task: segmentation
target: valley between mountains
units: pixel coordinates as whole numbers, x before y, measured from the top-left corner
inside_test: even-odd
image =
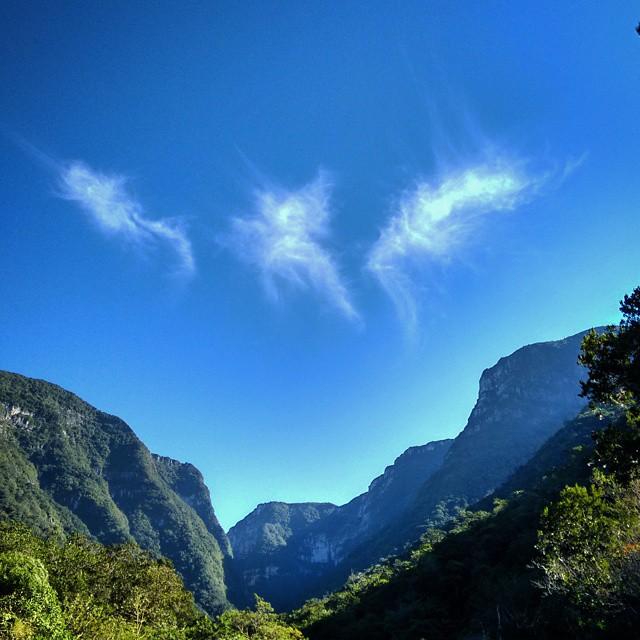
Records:
[[[192,465],[151,453],[125,421],[94,408],[70,392],[51,383],[0,371],[0,518],[25,523],[39,535],[64,537],[79,532],[105,545],[133,542],[156,556],[169,558],[202,609],[213,616],[232,606],[251,606],[255,593],[272,603],[276,610],[289,611],[342,586],[350,576],[410,547],[430,528],[444,527],[468,508],[499,495],[530,467],[554,438],[562,438],[563,429],[587,404],[578,394],[584,371],[577,363],[583,332],[565,339],[522,347],[484,371],[480,379],[478,399],[465,426],[456,437],[409,448],[372,481],[367,491],[346,504],[274,502],[260,505],[226,533],[217,520],[210,493],[199,471]],[[213,502],[224,488],[213,487]],[[593,429],[582,426],[581,439]]]

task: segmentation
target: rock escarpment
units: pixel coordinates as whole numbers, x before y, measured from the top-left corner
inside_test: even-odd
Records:
[[[457,510],[478,501],[496,489],[519,467],[527,462],[543,444],[579,412],[586,402],[578,396],[583,369],[576,363],[582,338],[583,332],[563,340],[534,344],[521,348],[482,373],[478,398],[465,427],[456,438],[409,449],[381,476],[372,482],[368,491],[305,529],[290,536],[285,545],[263,554],[257,551],[243,561],[243,574],[250,577],[254,590],[284,609],[298,605],[306,598],[340,586],[352,571],[362,570],[387,555],[398,552],[421,535],[427,526],[441,525],[456,514]],[[243,544],[243,525],[239,522],[232,535],[233,544]]]
[[[334,505],[307,503],[299,504],[271,503],[260,505],[228,532],[234,551],[234,562],[242,588],[234,593],[235,603],[250,604],[254,592],[262,595],[279,608],[286,608],[302,599],[331,570],[339,565],[361,541],[375,535],[402,513],[411,502],[424,480],[440,466],[452,440],[442,440],[409,449],[370,484],[368,491],[340,507]]]

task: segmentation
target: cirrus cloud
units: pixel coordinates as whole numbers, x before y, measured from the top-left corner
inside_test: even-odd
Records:
[[[393,212],[369,253],[366,266],[392,300],[400,317],[411,333],[417,326],[418,315],[414,281],[411,273],[416,264],[427,261],[445,261],[451,259],[488,214],[511,210],[531,197],[547,177],[537,178],[527,174],[521,163],[498,160],[479,164],[449,175],[435,184],[424,181],[419,182],[399,198]]]
[[[359,316],[351,300],[334,258],[323,244],[330,236],[330,201],[331,185],[326,174],[321,172],[315,180],[297,190],[288,190],[280,188],[265,188],[257,191],[255,198],[255,211],[250,215],[232,218],[231,231],[226,242],[235,252],[241,260],[257,268],[261,275],[268,294],[275,299],[280,298],[282,285],[287,284],[299,289],[313,288],[346,317],[351,320],[358,320]]]
[[[191,243],[180,221],[166,218],[152,219],[147,217],[143,207],[127,190],[127,178],[120,175],[107,175],[94,170],[82,162],[77,161],[58,166],[59,197],[74,202],[91,218],[101,231],[108,235],[120,237],[129,242],[142,246],[152,245],[161,242],[167,244],[177,255],[179,262],[179,274],[192,275],[196,269]]]

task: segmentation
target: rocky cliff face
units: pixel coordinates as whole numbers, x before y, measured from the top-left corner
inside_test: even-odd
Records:
[[[258,593],[280,608],[286,608],[300,601],[325,574],[338,566],[361,541],[374,535],[394,520],[415,497],[424,480],[440,466],[452,440],[443,440],[416,447],[411,447],[370,484],[368,491],[339,508],[332,505],[271,503],[260,506],[230,530],[229,535],[234,551],[236,569],[243,588],[234,594],[234,603],[250,604],[253,593]]]
[[[227,606],[223,564],[230,553],[230,545],[215,516],[208,491],[198,471],[190,465],[152,455],[123,420],[99,411],[56,385],[0,371],[0,517],[19,520],[44,533],[83,532],[107,544],[134,540],[143,547],[171,559],[200,604],[211,613]]]
[[[287,540],[275,553],[270,553],[268,565],[264,563],[265,557],[257,553],[245,560],[243,571],[251,579],[254,590],[284,609],[298,605],[306,598],[339,586],[353,570],[361,570],[374,563],[381,557],[401,551],[405,545],[419,537],[426,527],[441,524],[454,515],[457,509],[480,500],[499,486],[520,466],[527,462],[546,440],[562,428],[564,422],[574,417],[586,403],[578,395],[582,370],[576,363],[583,333],[563,340],[529,345],[502,359],[481,375],[478,400],[464,429],[455,439],[409,449],[381,476],[372,482],[368,491]],[[233,539],[242,542],[242,529],[238,529]]]
[[[214,537],[225,557],[232,557],[232,551],[230,542],[215,514],[210,493],[201,473],[196,467],[189,463],[183,463],[168,457],[152,454],[157,469],[163,479],[183,501],[193,509],[203,522],[210,534]]]
[[[583,369],[576,363],[584,332],[563,340],[529,345],[500,360],[492,367],[484,371],[480,379],[478,399],[463,430],[456,438],[441,468],[422,487],[411,512],[411,520],[416,527],[431,519],[436,522],[451,511],[451,506],[466,506],[490,493],[506,480],[514,470],[528,461],[544,442],[561,428],[564,422],[573,418],[587,402],[579,396],[579,381],[583,375]],[[443,509],[443,500],[448,500],[449,506]]]
[[[304,503],[290,504],[279,502],[272,502],[260,505],[246,517],[229,530],[228,535],[234,551],[234,579],[230,587],[230,597],[236,606],[248,606],[253,604],[253,593],[263,594],[272,592],[274,585],[286,584],[286,588],[294,592],[303,587],[305,576],[301,571],[297,557],[287,552],[291,540],[299,540],[305,538],[308,532],[332,514],[338,507],[329,503]],[[323,547],[324,542],[316,540],[318,547]],[[325,554],[324,549],[320,549],[319,554]]]
[[[299,536],[313,524],[325,518],[336,510],[336,506],[330,503],[303,503],[291,504],[280,502],[272,502],[259,505],[246,517],[229,530],[228,536],[234,550],[235,560],[242,561],[256,555],[268,555],[278,551],[281,547],[285,547],[293,536]]]

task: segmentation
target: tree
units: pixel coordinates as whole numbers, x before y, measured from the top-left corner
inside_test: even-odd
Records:
[[[588,370],[588,379],[582,383],[582,396],[589,398],[591,407],[602,412],[602,404],[625,412],[625,419],[616,421],[604,430],[594,435],[595,442],[594,461],[601,468],[614,475],[625,485],[637,474],[640,460],[640,286],[629,295],[625,295],[619,306],[623,316],[618,326],[613,326],[602,332],[591,331],[584,337],[579,360]]]
[[[625,410],[630,424],[640,424],[640,286],[629,295],[625,295],[620,304],[620,310],[624,316],[617,327],[609,327],[603,334],[593,330],[586,335],[583,341],[579,362],[588,369],[588,379],[581,383],[582,389],[581,395],[589,399],[592,406],[602,403],[618,406]]]
[[[627,486],[622,485],[613,477],[596,470],[591,484],[586,487],[577,485],[563,488],[558,499],[543,510],[537,546],[541,559],[534,564],[542,571],[542,578],[537,583],[547,595],[556,599],[556,609],[570,627],[581,629],[581,637],[590,637],[589,633],[597,629],[610,632],[605,637],[620,638],[629,636],[622,634],[623,629],[637,627],[637,608],[640,601],[640,514],[639,507],[640,483],[636,478]]]
[[[563,609],[564,614],[574,619],[580,627],[605,629],[609,625],[618,625],[635,622],[626,614],[636,609],[640,596],[640,483],[638,472],[640,457],[640,286],[620,302],[622,318],[618,326],[610,326],[603,332],[590,331],[583,340],[579,362],[587,368],[588,376],[582,384],[582,396],[589,399],[591,407],[602,414],[612,408],[624,411],[624,416],[613,421],[606,430],[594,433],[595,447],[593,460],[596,464],[590,486],[565,487],[557,501],[545,508],[542,515],[537,547],[542,560],[536,565],[544,572],[540,584],[549,595],[558,596],[569,606]]]
[[[256,595],[255,610],[229,610],[220,615],[214,625],[214,639],[219,640],[304,640],[302,633],[297,629],[285,623],[268,602]]]
[[[133,544],[107,547],[80,535],[73,536],[64,541],[40,539],[23,525],[3,521],[0,525],[0,640],[158,640],[211,640],[216,637],[213,632],[213,622],[197,609],[193,599],[169,561],[156,558]]]
[[[49,583],[48,572],[41,561],[18,551],[7,551],[0,554],[0,637],[21,640],[70,640],[70,634],[66,631],[61,607],[55,592]]]
[[[611,561],[638,532],[638,514],[629,509],[621,489],[612,478],[596,471],[593,483],[586,487],[577,485],[565,487],[560,494],[559,499],[543,510],[537,548],[545,559],[542,565],[545,575],[544,588],[549,592],[561,592],[569,594],[574,603],[582,608],[597,610],[605,604],[612,586]]]

